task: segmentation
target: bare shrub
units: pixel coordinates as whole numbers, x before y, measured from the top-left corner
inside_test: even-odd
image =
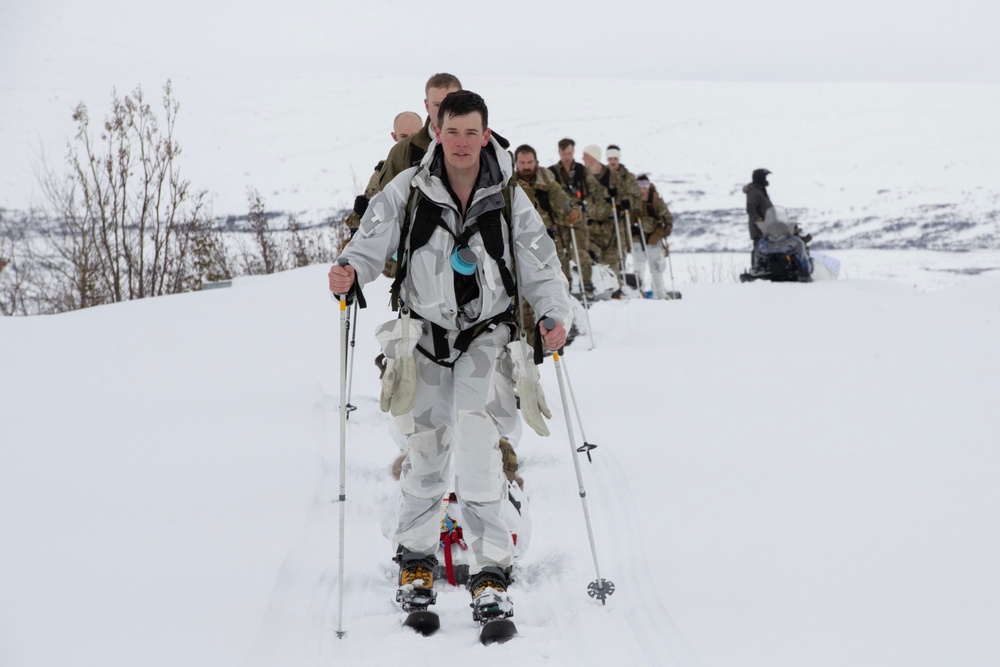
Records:
[[[38,230],[48,252],[52,280],[38,293],[38,312],[60,311],[197,289],[206,276],[230,273],[224,254],[219,254],[205,200],[205,192],[193,192],[187,179],[182,179],[177,159],[182,151],[173,136],[178,107],[168,80],[163,89],[161,122],[139,87],[123,98],[113,92],[111,108],[96,136],[92,135],[89,109],[82,103],[75,108],[76,135],[68,148],[69,175],[61,176],[45,167],[40,178],[50,224]]]

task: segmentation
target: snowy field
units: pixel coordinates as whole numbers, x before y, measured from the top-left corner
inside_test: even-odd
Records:
[[[677,217],[671,267],[680,302],[598,302],[590,312],[593,335],[577,339],[564,356],[590,440],[600,447],[582,464],[603,575],[616,583],[607,607],[585,593],[594,575],[561,402],[551,359],[540,369],[554,420],[547,440],[528,430],[518,450],[535,529],[511,590],[520,637],[504,646],[480,647],[464,590],[443,589],[435,637],[410,634],[393,605],[395,567],[378,516],[394,484],[386,471],[398,450],[378,409],[374,327],[390,318],[380,280],[360,317],[352,402],[358,406],[348,426],[345,638],[338,640],[338,312],[325,289],[325,266],[238,280],[231,287],[45,317],[0,318],[0,667],[325,667],[327,665],[519,664],[602,667],[993,667],[1000,664],[1000,84],[660,81],[681,61],[704,62],[767,12],[725,14],[689,30],[673,20],[685,8],[670,6],[671,39],[626,11],[575,16],[563,49],[538,47],[536,56],[472,67],[461,49],[429,48],[398,4],[141,4],[20,1],[0,10],[0,216],[16,219],[41,204],[38,171],[61,167],[82,101],[96,128],[119,96],[140,85],[155,106],[168,77],[180,106],[175,133],[183,176],[210,195],[215,216],[246,214],[248,188],[264,196],[268,208],[312,223],[345,208],[389,149],[391,118],[404,109],[422,112],[423,82],[434,71],[452,71],[490,104],[491,126],[514,144],[531,143],[544,166],[557,161],[556,144],[565,135],[584,145],[619,143],[629,170],[649,173]],[[842,266],[839,280],[811,284],[738,283],[749,257],[742,186],[760,166],[772,170],[771,199],[789,209]],[[643,33],[629,48],[656,43],[677,52],[618,67],[626,78],[548,68],[545,50],[566,52],[609,36]],[[897,32],[900,17],[847,8],[822,31],[842,45],[857,24],[880,35]],[[910,64],[941,61],[935,49],[950,49],[913,26],[920,59],[899,48],[892,55]],[[506,12],[518,31],[525,15],[541,30],[567,17],[554,5]],[[368,74],[389,29],[411,61]],[[966,36],[995,82],[996,43]],[[987,28],[996,7],[941,10],[941,20],[974,15]],[[893,57],[841,52],[880,72]]]
[[[370,308],[361,312],[348,441],[345,639],[337,640],[338,311],[325,290],[325,266],[235,281],[230,289],[159,298],[46,317],[0,319],[0,536],[0,666],[167,667],[490,664],[553,665],[701,665],[705,667],[988,666],[1000,664],[1000,539],[999,418],[994,405],[1000,374],[1000,252],[940,253],[852,251],[840,253],[842,279],[806,284],[733,283],[744,255],[675,254],[673,268],[683,301],[602,302],[591,308],[595,347],[583,336],[563,356],[595,451],[593,465],[582,462],[602,570],[619,588],[604,608],[585,594],[594,575],[552,360],[540,369],[553,414],[551,438],[526,433],[519,450],[534,526],[532,541],[512,588],[520,637],[504,646],[480,647],[464,590],[444,590],[440,597],[443,631],[429,639],[404,631],[391,601],[395,569],[378,526],[379,505],[393,487],[386,468],[397,451],[377,402],[374,327],[392,316],[383,305],[384,280],[368,288]]]

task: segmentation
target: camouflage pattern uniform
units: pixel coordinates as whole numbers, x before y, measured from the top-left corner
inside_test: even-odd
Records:
[[[598,253],[600,262],[613,270],[620,284],[622,280],[620,266],[624,259],[618,255],[618,237],[613,224],[615,212],[617,213],[619,231],[623,253],[627,254],[628,250],[627,246],[630,232],[626,227],[624,212],[621,208],[622,199],[628,199],[632,204],[641,200],[641,192],[635,177],[621,164],[617,171],[604,166],[600,174],[596,175],[596,180],[604,191],[604,196],[610,200],[610,188],[617,188],[617,197],[615,203],[616,211],[608,205],[609,210],[607,218],[599,225],[591,227],[591,248]]]
[[[433,137],[433,133],[430,126],[430,117],[428,116],[422,129],[409,137],[395,144],[389,153],[378,175],[377,191],[382,191],[391,180],[401,172],[419,163],[426,153]]]
[[[575,235],[579,250],[581,279],[585,290],[592,291],[592,269],[591,242],[590,238],[592,221],[603,221],[611,215],[611,210],[606,193],[594,177],[580,163],[574,162],[571,170],[567,171],[560,161],[549,167],[549,171],[553,174],[563,189],[570,197],[572,206],[581,210],[581,218],[574,227]],[[572,237],[568,226],[563,224],[557,233],[556,242],[557,248],[565,247],[571,258],[575,259],[571,245]]]
[[[641,278],[645,272],[645,266],[648,259],[652,280],[654,298],[666,298],[666,290],[663,280],[663,273],[666,268],[665,260],[667,252],[665,239],[672,232],[673,216],[653,184],[650,184],[647,199],[640,198],[633,209],[633,257],[636,273]],[[638,232],[640,225],[646,241],[645,249],[642,244],[642,239]]]
[[[572,254],[567,223],[568,214],[573,207],[570,197],[563,189],[549,170],[544,168],[538,168],[529,182],[519,178],[520,184],[532,200],[550,235],[554,241],[562,269],[568,280],[572,280],[569,264]]]
[[[465,536],[474,555],[473,575],[488,564],[506,568],[513,560],[513,542],[503,515],[507,485],[502,466],[498,427],[488,408],[494,381],[510,382],[497,377],[498,357],[511,338],[509,327],[483,328],[460,356],[454,347],[460,333],[498,321],[512,302],[497,271],[499,265],[489,255],[481,234],[470,236],[468,246],[477,257],[474,279],[479,292],[461,304],[451,263],[456,237],[487,213],[505,207],[502,190],[513,174],[513,164],[494,137],[482,152],[489,164],[480,171],[480,182],[464,215],[459,213],[442,179],[444,171],[442,151],[427,153],[419,168],[404,170],[373,198],[359,229],[343,255],[356,272],[356,288],[361,289],[378,275],[385,261],[399,247],[403,220],[413,187],[419,189],[423,198],[441,217],[422,246],[406,249],[407,273],[400,286],[400,299],[424,325],[415,356],[416,378],[412,424],[406,433],[409,452],[401,467],[401,503],[394,540],[412,553],[435,554],[440,538],[440,501],[454,481],[465,519]],[[540,316],[550,316],[571,328],[573,311],[553,245],[536,211],[521,188],[516,188],[510,204],[511,224],[502,221],[505,266],[521,266],[519,291]],[[411,212],[411,222],[416,220],[419,207]]]
[[[341,253],[360,224],[361,217],[363,211],[359,213],[360,202],[356,199],[354,208],[345,221],[345,223],[351,231],[347,238],[343,241],[339,249]],[[385,161],[383,160],[376,165],[374,171],[364,192],[365,207],[377,191],[378,177],[379,172],[383,166]]]
[[[376,166],[376,172],[370,180],[364,194],[368,202],[379,192],[400,172],[420,162],[426,153],[432,138],[429,115],[422,129],[413,135],[396,143],[390,151],[387,157]],[[391,256],[385,263],[382,273],[387,277],[391,278],[395,276],[397,263]],[[360,223],[360,216],[356,213],[357,207],[348,218],[347,223],[352,231],[351,237]]]
[[[656,245],[663,239],[671,234],[674,220],[671,212],[653,184],[649,185],[649,199],[640,199],[635,214],[640,217],[648,245]]]

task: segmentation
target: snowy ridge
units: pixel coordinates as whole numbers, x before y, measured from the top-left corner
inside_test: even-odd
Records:
[[[800,222],[826,247],[962,249],[995,247],[1000,234],[996,212],[1000,206],[1000,136],[992,129],[1000,112],[1000,85],[705,82],[490,77],[456,70],[465,87],[483,95],[490,107],[491,126],[516,145],[532,144],[543,167],[558,161],[557,142],[567,136],[575,139],[578,160],[587,144],[622,146],[622,163],[634,173],[648,173],[678,218],[678,230],[671,242],[684,251],[735,250],[746,247],[743,187],[756,167],[771,169],[771,201],[800,213]],[[304,225],[316,224],[350,205],[365,186],[375,164],[389,152],[391,119],[404,108],[422,112],[423,78],[396,76],[368,77],[302,69],[295,78],[266,71],[209,81],[174,81],[174,95],[182,103],[176,138],[183,148],[181,168],[195,190],[208,190],[217,217],[234,220],[247,212],[247,188],[259,190],[269,211],[292,213]],[[87,90],[52,80],[53,97],[42,102],[33,88],[6,90],[11,102],[0,109],[0,185],[0,207],[10,219],[43,203],[33,173],[41,152],[57,167],[72,131],[71,109],[79,100],[88,104],[95,119],[103,118],[112,87],[105,81],[92,82]],[[129,91],[139,82],[153,99],[164,81],[117,81],[118,91]],[[267,137],[268,141],[248,141],[246,137]]]

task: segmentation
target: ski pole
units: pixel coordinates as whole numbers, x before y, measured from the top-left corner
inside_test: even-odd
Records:
[[[645,266],[648,265],[651,273],[654,270],[650,259],[646,236],[644,230],[641,217],[638,220],[638,225],[640,236],[641,247],[645,256],[645,260],[643,274],[645,274]],[[645,292],[642,293],[645,297]]]
[[[615,590],[614,584],[610,580],[601,578],[595,540],[586,499],[586,493],[579,463],[570,413],[564,383],[562,367],[560,361],[560,355],[558,351],[552,354],[558,380],[561,398],[566,418],[572,456],[586,525],[597,578],[588,585],[588,594],[606,604],[606,600]],[[543,320],[546,329],[551,330],[555,325],[555,321],[548,317]]]
[[[587,455],[588,461],[592,463],[591,450],[596,449],[597,445],[588,442],[585,433],[580,412],[575,397],[575,393],[573,389],[571,379],[569,375],[568,368],[564,359],[559,359],[565,373],[566,382],[573,405],[574,410],[583,441],[583,445],[577,448],[576,451]]]
[[[346,633],[343,629],[345,536],[346,504],[346,426],[348,410],[347,405],[348,341],[350,323],[347,317],[347,294],[339,294],[341,343],[340,356],[340,394],[341,398],[339,431],[340,447],[339,480],[339,541],[338,602],[338,619],[337,638],[343,638]],[[346,258],[339,258],[337,263],[341,266],[345,266],[347,262]]]
[[[571,239],[578,271],[580,275],[580,285],[582,298],[585,311],[585,317],[587,321],[587,330],[590,341],[590,350],[594,349],[595,345],[594,340],[594,335],[589,316],[589,306],[586,295],[586,290],[583,281],[582,268],[580,260],[580,256],[575,233],[575,226],[570,226]]]
[[[625,213],[626,227],[629,231],[628,236],[630,244],[630,250],[633,260],[633,268],[636,278],[636,286],[639,291],[642,298],[647,298],[642,284],[645,271],[645,263],[643,266],[643,275],[639,272],[631,229],[630,213],[627,207]],[[639,226],[641,237],[641,247],[645,256],[645,249],[646,247],[644,234],[642,232],[641,219],[639,219]]]
[[[347,398],[347,419],[349,419],[350,413],[358,408],[350,403],[351,399],[353,380],[353,373],[356,345],[358,306],[358,301],[355,301],[352,307],[351,315],[348,318],[347,327],[351,332],[349,361],[348,368],[348,377],[346,394]]]
[[[613,186],[608,190],[611,196],[611,200],[616,238],[619,257],[620,273],[620,280],[624,282],[625,274],[625,266],[623,249],[617,211],[617,205],[616,200],[617,192],[617,188]]]
[[[675,288],[673,271],[672,270],[672,260],[669,251],[669,247],[665,239],[661,242],[668,260],[668,264],[671,282],[671,293],[670,298],[674,299],[678,298],[678,293]]]

